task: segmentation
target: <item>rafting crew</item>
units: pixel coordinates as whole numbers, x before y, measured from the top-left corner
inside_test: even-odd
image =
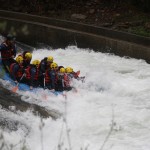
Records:
[[[19,82],[28,84],[29,85],[31,90],[35,87],[43,87],[44,89],[48,89],[54,91],[58,91],[71,90],[71,84],[70,86],[71,81],[73,78],[78,79],[76,80],[81,79],[73,70],[71,67],[64,68],[63,66],[58,66],[58,64],[52,61],[54,61],[54,60],[52,56],[45,57],[45,58],[41,60],[42,61],[35,59],[31,64],[32,57],[32,53],[28,51],[24,51],[21,55],[20,53],[16,58],[16,53],[15,37],[10,34],[9,33],[6,37],[4,42],[0,45],[1,59],[6,72],[10,73],[11,78],[12,78],[17,85]]]
[[[48,89],[52,91],[68,91],[72,89],[71,83],[73,79],[77,79],[78,80],[82,78],[80,77],[79,76],[79,72],[75,72],[74,73],[73,68],[69,67],[65,68],[62,66],[58,66],[58,64],[54,62],[52,62],[53,60],[52,58],[50,63],[49,61],[49,66],[48,64],[44,73],[42,69],[41,68],[41,61],[36,59],[37,60],[33,60],[31,64],[30,64],[25,68],[23,65],[23,59],[22,55],[18,55],[16,59],[16,62],[11,64],[10,69],[10,74],[12,78],[15,82],[16,84],[19,82],[25,83],[29,85],[31,90],[34,88],[39,87],[43,87],[44,89]]]
[[[82,78],[78,76],[79,74],[78,72],[74,72],[72,68],[70,67],[65,68],[62,66],[58,66],[58,64],[54,62],[50,63],[49,62],[49,67],[47,67],[44,73],[44,75],[40,67],[41,63],[40,60],[33,60],[31,64],[30,64],[25,68],[24,69],[23,63],[23,59],[22,55],[18,55],[16,59],[16,62],[11,64],[10,69],[10,74],[12,78],[15,82],[16,84],[19,82],[25,83],[29,85],[31,90],[34,88],[39,87],[43,87],[44,89],[48,89],[52,91],[68,91],[72,89],[71,83],[73,79],[73,78],[78,79]],[[41,77],[43,78],[41,81]]]

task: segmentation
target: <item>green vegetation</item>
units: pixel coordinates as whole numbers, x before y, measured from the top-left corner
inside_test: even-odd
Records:
[[[97,26],[102,26],[111,28],[140,35],[150,37],[150,0],[125,0],[127,1],[121,0],[69,0],[71,1],[65,0],[22,0],[1,0],[4,2],[0,4],[0,9],[8,10],[25,13],[33,14],[54,18],[66,20],[79,22]],[[81,16],[82,14],[83,18],[78,18],[72,17],[76,15]]]
[[[129,29],[129,32],[132,33],[142,36],[150,37],[150,30],[147,30],[145,27],[141,26],[136,26],[138,27],[133,27]]]

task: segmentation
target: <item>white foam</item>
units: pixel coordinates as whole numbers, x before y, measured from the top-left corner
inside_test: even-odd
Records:
[[[150,146],[149,140],[150,136],[149,132],[150,128],[150,103],[149,99],[150,95],[150,65],[143,60],[129,59],[123,58],[113,55],[95,52],[91,50],[79,49],[73,46],[71,46],[64,49],[50,50],[44,49],[40,49],[33,51],[33,59],[42,59],[45,57],[50,55],[54,57],[54,61],[58,63],[58,65],[69,66],[73,67],[75,71],[80,70],[81,72],[80,76],[86,76],[85,83],[82,83],[78,81],[74,81],[75,86],[78,90],[78,93],[70,92],[67,93],[67,100],[65,100],[63,96],[56,96],[52,95],[47,91],[42,90],[35,94],[30,92],[19,92],[22,96],[22,100],[40,105],[45,107],[48,109],[55,109],[64,114],[65,117],[65,107],[67,107],[67,115],[68,131],[70,138],[72,150],[86,149],[91,150],[107,149],[108,150],[149,150]],[[41,120],[39,117],[35,116],[29,111],[16,114],[9,114],[11,116],[21,115],[17,119],[31,129],[27,137],[25,138],[27,147],[31,149],[41,150],[43,145],[43,150],[52,150],[57,149],[58,144],[62,144],[62,149],[69,149],[69,145],[65,127],[61,130],[63,123],[63,117],[55,121],[50,118]],[[8,142],[15,144],[17,140],[23,139],[26,136],[20,132],[26,133],[21,127],[17,130],[19,131],[11,132],[8,136],[8,132],[4,131]],[[40,128],[39,127],[43,121],[45,125]],[[13,139],[9,138],[13,136]],[[3,116],[6,117],[5,113]],[[58,140],[62,137],[60,141]]]

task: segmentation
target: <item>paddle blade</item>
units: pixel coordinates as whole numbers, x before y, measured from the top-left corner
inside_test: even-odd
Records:
[[[13,87],[12,92],[16,93],[17,89],[18,91],[18,86],[14,86],[16,87]]]
[[[75,71],[74,76],[75,78],[79,78],[78,77],[80,73],[80,70],[76,72]]]
[[[76,72],[76,75],[79,76],[80,72],[80,70]]]

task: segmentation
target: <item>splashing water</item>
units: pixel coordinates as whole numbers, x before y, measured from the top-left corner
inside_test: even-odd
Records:
[[[150,141],[149,143],[150,135],[149,133],[150,129],[150,103],[149,99],[150,95],[150,65],[143,60],[129,59],[123,58],[113,55],[97,52],[87,49],[81,49],[71,46],[64,49],[51,50],[45,49],[38,49],[33,51],[33,59],[42,59],[45,57],[50,55],[54,57],[54,62],[65,67],[69,66],[73,67],[74,71],[80,70],[80,76],[86,76],[85,83],[78,81],[74,81],[74,85],[77,89],[76,93],[71,91],[66,93],[66,99],[61,95],[55,96],[51,94],[46,90],[41,89],[38,93],[26,92],[18,92],[21,96],[22,100],[40,105],[45,107],[48,109],[53,109],[57,110],[63,114],[62,118],[53,121],[51,118],[43,119],[33,115],[30,111],[11,113],[1,109],[0,110],[4,117],[20,122],[17,130],[13,131],[3,130],[4,139],[9,143],[15,144],[15,149],[20,149],[20,145],[24,142],[27,148],[33,150],[33,149],[40,150],[56,150],[60,149],[75,150],[120,150],[150,150]],[[4,85],[6,81],[1,81]]]

